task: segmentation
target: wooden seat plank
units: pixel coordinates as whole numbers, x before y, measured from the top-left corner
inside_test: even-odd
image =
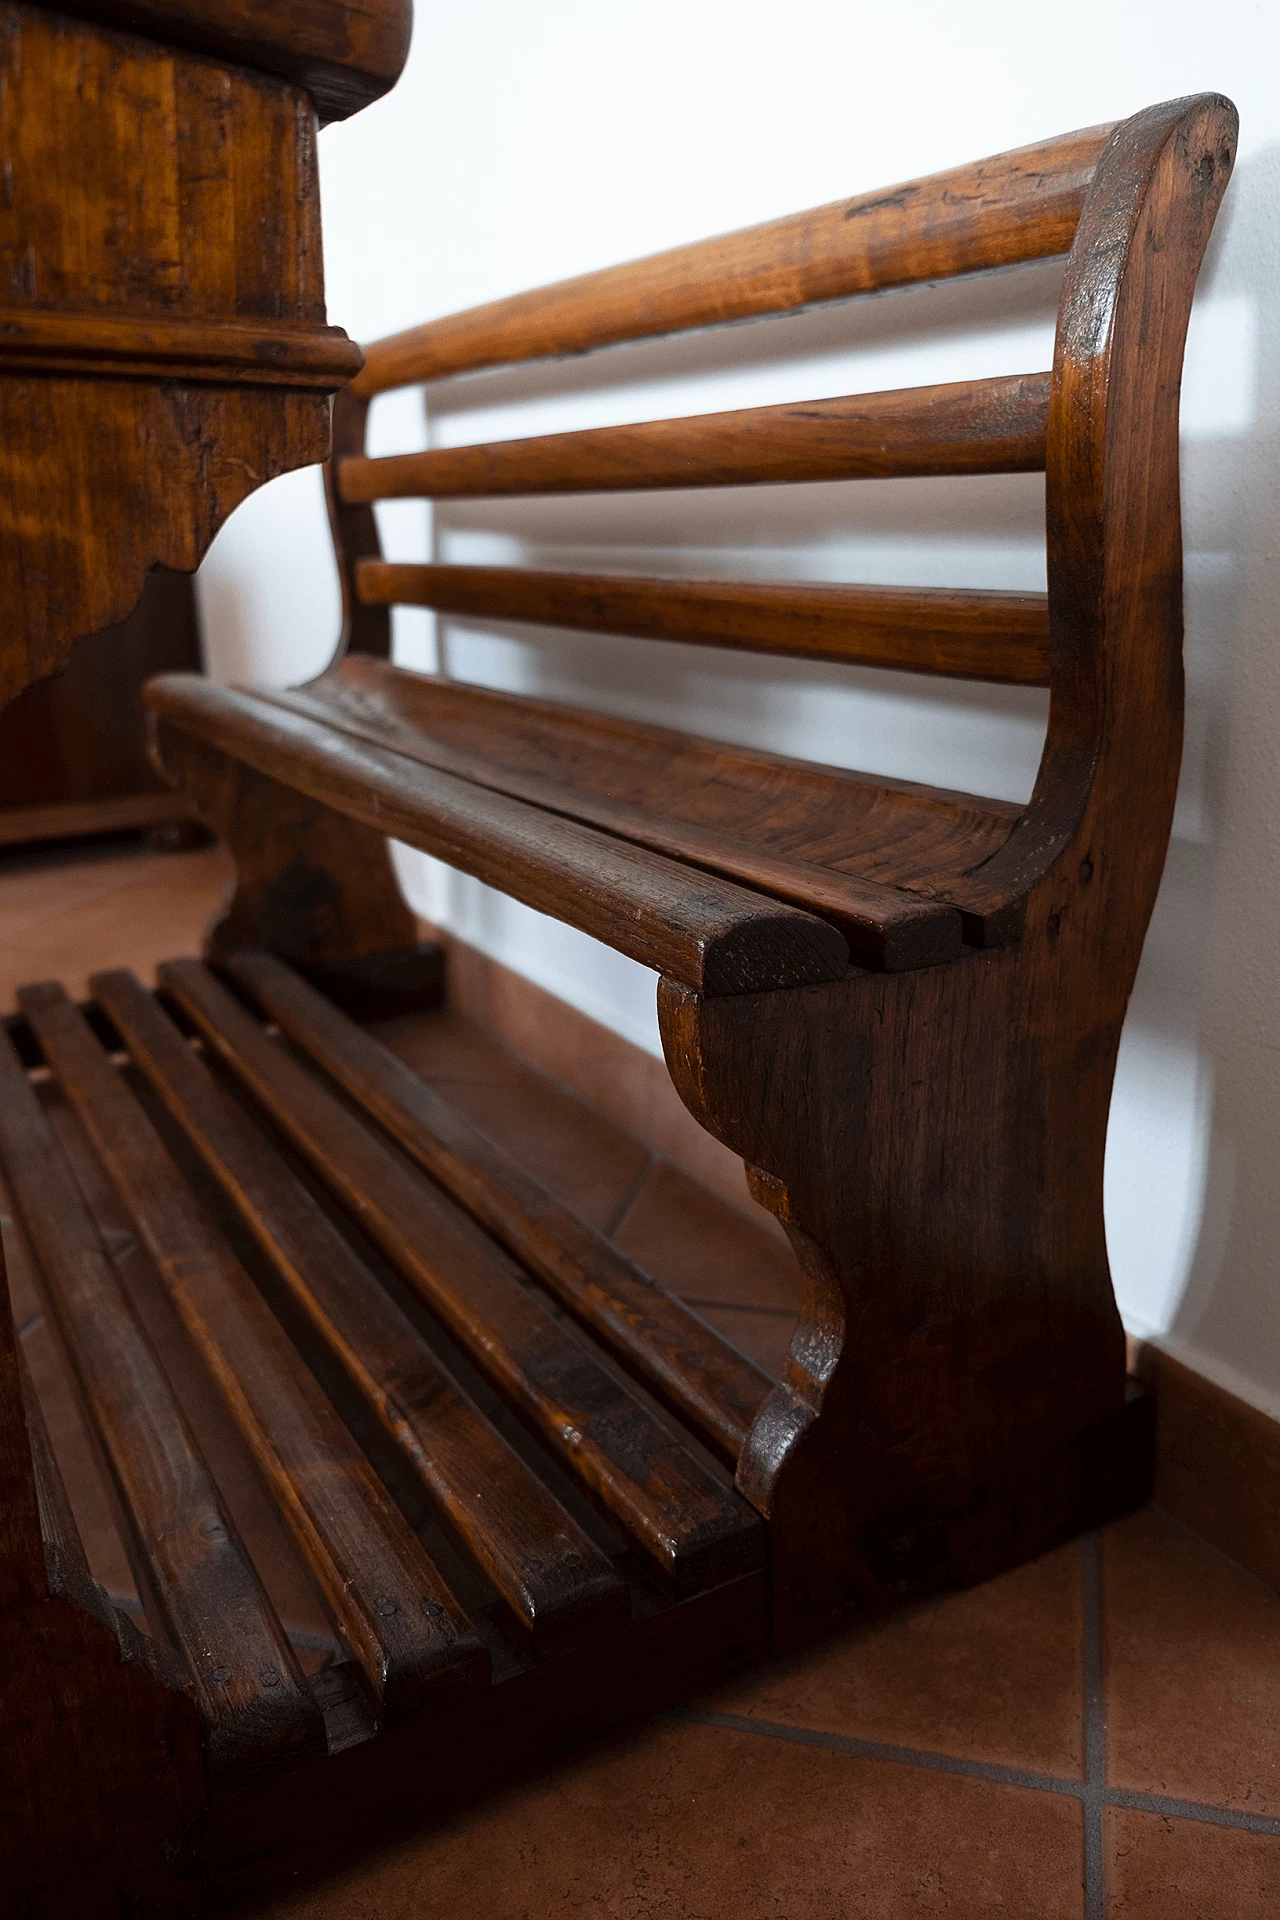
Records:
[[[60,985],[46,983],[20,990],[19,1003],[59,1084],[82,1123],[152,1258],[183,1324],[235,1420],[276,1507],[320,1585],[340,1636],[362,1673],[381,1717],[396,1720],[431,1698],[485,1681],[488,1658],[448,1588],[241,1265],[219,1227],[201,1208],[137,1100]]]
[[[122,1535],[150,1620],[184,1660],[206,1725],[212,1764],[224,1776],[254,1775],[325,1753],[324,1727],[287,1638],[247,1554],[149,1340],[115,1272],[69,1165],[7,1036],[0,1036],[0,1161],[40,1271],[45,1293],[116,1499]]]
[[[859,960],[895,970],[938,964],[957,956],[962,943],[960,914],[949,907],[882,884],[777,857],[718,831],[648,811],[543,777],[509,768],[484,755],[443,743],[390,718],[363,700],[358,708],[342,699],[340,682],[337,699],[318,697],[316,692],[268,691],[257,695],[265,703],[336,729],[347,736],[539,807],[551,816],[585,822],[633,843],[743,883],[827,920],[839,931]],[[546,835],[556,832],[557,818],[547,820]]]
[[[365,557],[354,562],[355,587],[361,609],[415,605],[457,615],[669,641],[1006,684],[1049,685],[1049,628],[1047,595],[999,591],[763,582],[697,581],[668,578],[547,572],[523,568],[404,563]]]
[[[299,1182],[232,1105],[150,994],[126,971],[97,976],[93,990],[123,1037],[134,1060],[240,1212],[295,1301],[341,1367],[372,1417],[396,1445],[449,1529],[485,1572],[538,1651],[560,1651],[627,1616],[626,1589],[602,1553],[540,1483],[431,1354],[427,1345]],[[422,1555],[433,1582],[423,1619],[461,1637],[449,1588]]]
[[[731,1462],[736,1463],[750,1425],[773,1384],[767,1375],[733,1349],[688,1308],[554,1197],[540,1182],[386,1048],[276,957],[247,949],[231,957],[226,969],[278,1027],[319,1065],[568,1307]]]
[[[734,411],[378,457],[350,454],[336,462],[337,493],[348,506],[402,497],[452,499],[693,488],[916,476],[1043,471],[1050,375],[1036,373]]]
[[[847,967],[847,945],[837,930],[811,915],[566,819],[548,836],[545,812],[384,750],[346,740],[328,725],[195,676],[174,674],[149,682],[146,698],[161,722],[157,745],[163,762],[183,767],[192,735],[380,831],[424,849],[534,906],[559,915],[675,980],[707,994],[753,992],[840,978]]]
[[[373,1134],[340,1099],[284,1051],[199,961],[165,962],[159,977],[210,1046],[321,1177],[499,1391],[645,1552],[681,1596],[703,1590],[758,1565],[762,1549],[760,1522],[738,1495],[677,1439],[673,1430],[629,1391],[581,1336],[560,1321],[511,1260],[420,1171]]]

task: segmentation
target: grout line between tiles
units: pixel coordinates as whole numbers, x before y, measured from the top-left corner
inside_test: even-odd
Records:
[[[605,1237],[611,1239],[620,1228],[647,1181],[655,1163],[656,1157],[651,1151],[646,1153],[645,1159],[638,1173],[628,1187],[619,1205],[603,1230]]]
[[[1112,1806],[1221,1827],[1280,1837],[1280,1819],[1086,1781],[1070,1779],[944,1753],[878,1742],[711,1710],[677,1710],[664,1717],[673,1723],[749,1733],[802,1746],[1078,1799],[1086,1808]]]

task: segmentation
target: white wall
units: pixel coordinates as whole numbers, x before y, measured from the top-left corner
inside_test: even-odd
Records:
[[[1275,957],[1280,948],[1280,723],[1277,256],[1280,246],[1280,10],[1266,3],[1114,0],[1051,9],[991,0],[971,9],[918,0],[875,11],[832,1],[556,0],[535,10],[511,0],[420,5],[411,66],[394,95],[321,139],[330,315],[360,339],[511,291],[950,165],[1207,87],[1227,91],[1241,108],[1240,160],[1201,281],[1189,344],[1183,403],[1190,718],[1174,840],[1123,1043],[1108,1149],[1107,1222],[1125,1320],[1255,1403],[1280,1413],[1280,1036]],[[1037,588],[1043,584],[1042,480],[1023,476],[476,505],[380,509],[391,554],[595,568]],[[804,316],[436,386],[427,425],[418,395],[392,397],[374,410],[377,451],[1048,366],[1059,268],[1043,265],[938,291],[906,291]],[[800,754],[1018,799],[1029,792],[1043,731],[1043,696],[614,640],[442,622],[440,659],[458,677],[547,694]],[[315,474],[302,474],[255,495],[222,534],[200,577],[213,671],[288,681],[319,670],[337,627],[337,597]],[[403,882],[418,907],[644,1046],[657,1050],[652,976],[607,950],[413,854],[404,856]],[[397,615],[399,658],[423,666],[436,658],[428,615]]]

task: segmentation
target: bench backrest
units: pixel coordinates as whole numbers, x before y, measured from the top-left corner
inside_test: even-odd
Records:
[[[1017,907],[1057,860],[1084,845],[1088,879],[1110,835],[1140,940],[1167,846],[1182,738],[1181,605],[1178,402],[1184,337],[1198,268],[1234,158],[1236,113],[1221,96],[1201,95],[938,175],[499,301],[400,333],[368,347],[365,368],[337,404],[330,496],[352,650],[389,654],[389,606],[408,599],[445,611],[1050,688],[1050,724],[1033,797],[1007,840],[975,877],[992,920]],[[394,497],[485,497],[843,478],[1045,471],[1048,594],[639,580],[445,565],[407,570],[381,560],[371,503]],[[488,367],[535,360],[1067,253],[1052,371],[375,459],[362,454],[368,402],[386,390]]]

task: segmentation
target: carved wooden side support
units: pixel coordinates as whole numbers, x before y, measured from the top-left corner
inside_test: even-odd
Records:
[[[417,940],[417,924],[400,891],[386,837],[166,726],[153,724],[154,756],[163,776],[182,788],[195,810],[226,844],[237,866],[237,881],[226,911],[206,933],[205,952],[215,962],[244,947],[257,947],[280,955],[357,1017],[378,1017],[437,1003],[443,991],[443,958],[438,945]]]
[[[739,1485],[772,1520],[780,1639],[801,1638],[812,1595],[789,1584],[791,1563],[856,1606],[1028,1553],[1105,1502],[1109,1474],[1142,1494],[1144,1407],[1126,1398],[1123,1337],[1107,1264],[1102,1196],[1106,1127],[1120,1033],[1168,845],[1182,741],[1181,556],[1176,395],[1196,270],[1234,159],[1235,113],[1228,102],[1211,98],[1153,109],[1122,124],[1101,156],[1068,264],[1059,319],[1047,457],[1049,586],[1055,673],[1046,756],[1024,821],[981,872],[992,893],[1027,897],[1026,928],[1017,944],[912,973],[853,975],[833,985],[743,999],[706,1000],[663,981],[658,1000],[668,1064],[690,1110],[755,1169],[755,1189],[790,1231],[808,1286],[786,1377],[760,1415],[740,1462]]]

